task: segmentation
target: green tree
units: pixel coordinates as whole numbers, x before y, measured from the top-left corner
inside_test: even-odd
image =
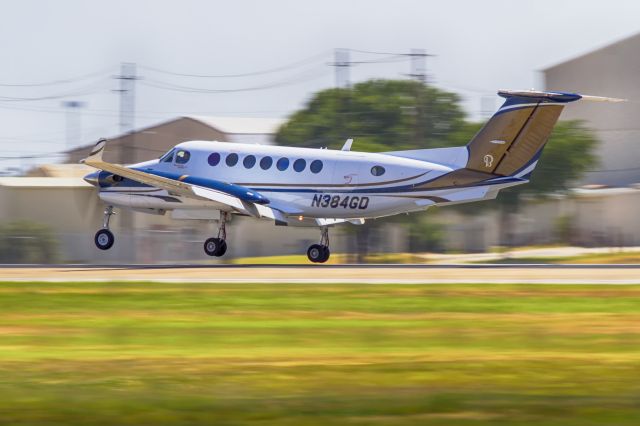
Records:
[[[464,112],[458,104],[459,100],[458,95],[413,81],[403,80],[373,80],[357,84],[350,89],[330,89],[319,92],[312,98],[305,108],[295,113],[276,135],[276,142],[280,144],[313,147],[326,147],[339,149],[347,138],[355,138],[354,149],[370,152],[452,146],[456,140],[454,136],[460,134],[466,127]]]

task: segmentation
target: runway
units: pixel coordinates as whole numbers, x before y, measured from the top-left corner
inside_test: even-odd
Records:
[[[189,265],[182,264],[166,265],[122,265],[0,265],[0,281],[85,282],[142,281],[165,283],[191,282],[196,283],[214,283],[331,284],[340,283],[363,284],[468,284],[476,283],[499,284],[617,284],[621,285],[640,284],[640,265],[494,265],[406,265],[389,265],[385,264],[361,265]]]

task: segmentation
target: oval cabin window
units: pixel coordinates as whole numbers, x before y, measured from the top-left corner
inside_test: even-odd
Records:
[[[305,169],[306,165],[306,161],[303,159],[298,159],[294,162],[293,167],[296,172],[301,172]]]
[[[272,165],[273,161],[271,157],[267,156],[268,157],[263,157],[260,162],[260,167],[264,170],[268,170]]]
[[[289,164],[289,159],[283,157],[278,160],[277,165],[278,170],[283,171],[284,171],[288,168]]]
[[[252,155],[249,155],[245,157],[243,161],[243,164],[245,168],[250,169],[255,166],[256,161],[256,157]]]
[[[319,173],[323,168],[323,164],[322,161],[318,160],[313,160],[315,161],[311,162],[310,167],[311,172],[315,174]]]
[[[384,167],[378,165],[371,167],[371,174],[375,176],[380,176],[384,174],[386,170],[385,169]]]
[[[208,160],[208,164],[211,166],[215,166],[219,164],[221,157],[219,153],[213,153],[209,155]]]
[[[227,166],[232,167],[236,165],[238,161],[238,155],[234,153],[230,153],[232,154],[228,154],[225,161],[227,165]]]

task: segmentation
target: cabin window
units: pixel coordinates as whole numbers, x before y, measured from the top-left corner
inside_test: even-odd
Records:
[[[208,164],[211,166],[215,166],[219,164],[221,157],[219,153],[213,153],[209,155],[208,160]]]
[[[250,169],[255,166],[256,161],[256,157],[252,155],[249,155],[245,157],[243,161],[243,164],[245,168]]]
[[[175,151],[175,149],[172,149],[169,151],[160,158],[160,162],[169,162],[169,163],[173,161],[173,155]]]
[[[189,161],[190,157],[190,153],[188,151],[184,150],[179,150],[176,154],[175,163],[178,164],[185,164]]]
[[[283,157],[278,160],[277,165],[278,170],[283,171],[284,171],[288,168],[289,164],[289,159]]]
[[[311,162],[310,167],[311,172],[315,174],[319,173],[323,168],[323,164],[322,161],[318,160],[315,160]]]
[[[305,169],[306,165],[306,161],[303,159],[298,159],[294,162],[293,167],[296,172],[301,172]]]
[[[378,165],[371,167],[371,174],[375,176],[379,176],[383,175],[386,171],[384,167]]]
[[[238,161],[239,156],[235,153],[230,153],[232,154],[228,154],[225,161],[227,165],[227,166],[232,167],[236,165]]]
[[[263,170],[267,170],[271,167],[273,163],[273,159],[271,157],[267,156],[265,157],[263,157],[260,162],[260,166]]]

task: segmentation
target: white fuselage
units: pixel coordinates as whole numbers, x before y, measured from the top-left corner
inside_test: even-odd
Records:
[[[420,189],[415,187],[458,169],[467,160],[465,147],[432,150],[435,161],[429,161],[429,155],[422,155],[420,159],[408,158],[396,155],[333,150],[218,142],[191,141],[176,145],[170,160],[166,155],[161,159],[130,166],[163,172],[200,177],[247,187],[265,196],[273,207],[285,206],[289,214],[312,218],[358,219],[379,217],[425,209],[433,204],[473,201],[491,197],[492,189],[500,189],[510,184],[497,182],[488,185],[468,187],[451,186],[442,188]],[[163,210],[212,208],[225,210],[224,206],[205,200],[197,200],[174,196],[162,190],[138,185],[101,188],[101,199],[110,203],[134,208]]]

